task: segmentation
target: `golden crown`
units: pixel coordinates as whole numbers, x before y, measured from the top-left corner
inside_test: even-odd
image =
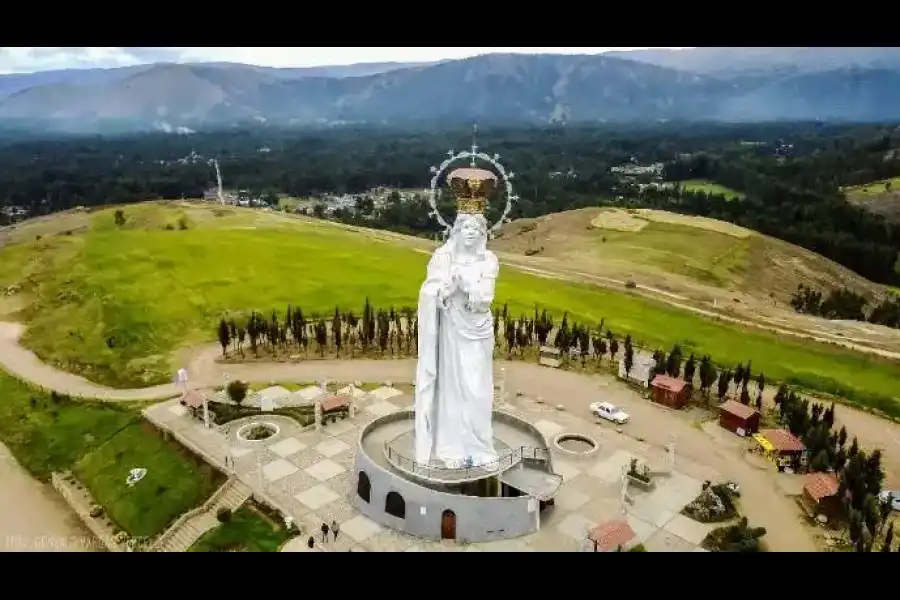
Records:
[[[453,191],[457,199],[457,212],[467,214],[484,214],[487,204],[487,198],[493,191],[497,182],[497,176],[488,170],[476,168],[459,168],[451,172],[447,177],[448,185]]]

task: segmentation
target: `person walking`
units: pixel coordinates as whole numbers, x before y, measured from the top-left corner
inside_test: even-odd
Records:
[[[324,544],[327,540],[327,538],[329,531],[329,527],[327,523],[323,522],[321,526],[322,538]]]
[[[309,549],[313,549],[315,545],[315,543],[314,536],[309,536],[309,537],[307,541],[307,545]]]
[[[337,540],[339,532],[339,526],[335,519],[334,521],[333,519],[331,526],[331,530],[333,534],[334,540],[335,541]]]

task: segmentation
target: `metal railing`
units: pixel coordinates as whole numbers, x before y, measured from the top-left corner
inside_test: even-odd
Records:
[[[396,439],[384,443],[384,451],[389,463],[403,471],[423,478],[448,481],[462,481],[486,476],[495,473],[506,471],[525,459],[547,461],[550,456],[549,450],[543,448],[523,446],[510,450],[489,463],[478,465],[469,464],[465,461],[460,461],[458,466],[451,465],[445,466],[418,463],[413,459],[398,452],[392,448],[392,444]]]

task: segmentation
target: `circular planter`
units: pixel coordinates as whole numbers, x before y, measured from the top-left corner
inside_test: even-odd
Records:
[[[278,435],[280,428],[274,423],[260,421],[262,422],[251,422],[244,425],[239,428],[236,435],[237,439],[243,442],[253,443],[266,441],[271,439]]]
[[[591,437],[583,434],[573,433],[561,433],[554,438],[553,444],[556,449],[564,453],[575,456],[591,456],[599,450],[599,444]]]

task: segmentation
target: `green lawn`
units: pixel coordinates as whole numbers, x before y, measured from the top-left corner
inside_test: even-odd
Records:
[[[376,306],[414,306],[428,256],[404,246],[363,233],[272,214],[229,210],[221,218],[209,217],[213,209],[192,209],[190,230],[164,230],[158,225],[173,220],[175,211],[156,204],[125,208],[129,220],[152,225],[119,229],[112,225],[112,211],[97,213],[93,230],[84,235],[29,243],[0,250],[0,264],[8,265],[5,275],[28,268],[28,287],[36,301],[24,314],[29,327],[23,343],[43,358],[96,381],[115,386],[140,385],[170,381],[174,366],[170,362],[171,352],[181,346],[214,339],[216,321],[226,311],[283,311],[288,304],[301,307],[306,314],[331,312],[336,305],[359,312],[367,295]],[[876,406],[900,416],[900,404],[893,401],[900,389],[900,366],[837,347],[724,324],[627,293],[535,277],[504,266],[498,283],[497,302],[509,301],[514,314],[531,313],[537,303],[559,318],[565,310],[575,320],[594,325],[602,319],[618,334],[630,333],[639,343],[666,349],[678,342],[691,351],[709,353],[720,365],[752,360],[754,372],[764,371],[769,380],[784,380],[846,396],[848,400]],[[728,247],[722,247],[722,256],[733,256]],[[4,283],[4,267],[0,266],[0,284]]]
[[[185,454],[177,443],[163,440],[136,410],[98,402],[70,399],[37,390],[0,371],[0,439],[31,474],[46,481],[51,472],[72,469],[119,528],[134,536],[152,536],[162,532],[165,526],[183,512],[203,502],[221,482],[222,476],[208,466]],[[149,469],[146,477],[130,489],[125,483],[129,470],[135,466]]]
[[[121,528],[133,536],[152,536],[161,532],[182,513],[203,503],[223,481],[223,476],[209,465],[190,455],[178,445],[163,439],[150,423],[143,422],[134,424],[124,429],[98,448],[84,456],[75,466],[75,474],[91,491],[97,503],[103,506],[108,516]],[[131,469],[140,467],[147,468],[147,475],[132,487],[125,484]]]
[[[0,440],[6,445],[21,464],[33,475],[47,481],[51,472],[69,468],[86,453],[100,446],[117,433],[139,421],[141,416],[132,411],[112,405],[88,401],[75,401],[39,391],[0,371]]]
[[[246,505],[233,513],[230,521],[220,525],[205,534],[190,548],[188,552],[213,552],[234,551],[257,552],[276,552],[289,537],[284,527],[280,523],[276,523],[253,507]]]
[[[867,184],[842,188],[843,192],[850,197],[856,198],[881,195],[888,192],[887,185],[889,182],[891,191],[896,192],[900,192],[900,177],[895,177],[891,179],[872,182]]]
[[[744,198],[744,194],[722,185],[716,183],[712,181],[703,179],[696,179],[679,182],[683,190],[695,192],[703,192],[707,194],[717,194],[722,195],[731,200]]]

